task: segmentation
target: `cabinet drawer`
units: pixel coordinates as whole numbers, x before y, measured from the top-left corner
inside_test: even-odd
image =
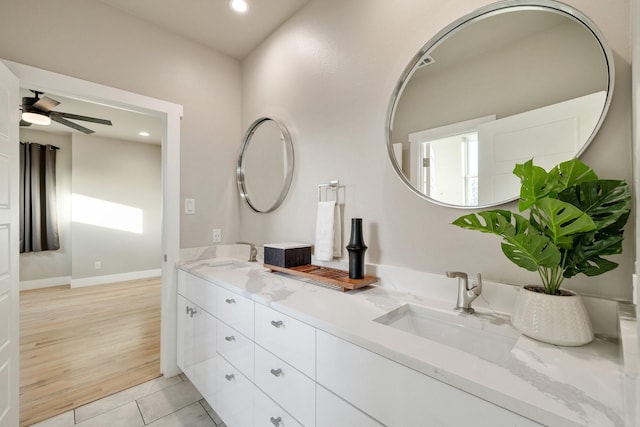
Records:
[[[213,408],[228,426],[248,426],[252,425],[253,419],[253,393],[254,387],[253,383],[227,362],[223,358],[219,357],[217,361],[216,378],[216,386],[217,394],[214,402],[209,402]]]
[[[310,326],[261,304],[255,304],[255,311],[256,320],[255,325],[255,342],[287,362],[311,378],[315,378],[315,328]]]
[[[310,379],[282,360],[257,345],[255,345],[255,384],[305,426],[312,427],[315,423],[315,383]]]
[[[316,387],[316,427],[351,427],[355,426],[362,427],[381,427],[382,425],[340,398],[323,387],[318,385]]]
[[[539,424],[463,391],[324,332],[317,331],[317,382],[387,426],[399,426],[429,425],[458,427],[464,425],[473,425],[482,419],[483,425],[533,427]]]
[[[208,312],[215,316],[217,296],[217,286],[199,277],[193,275],[182,270],[178,270],[178,293],[191,301],[195,303]]]
[[[228,362],[238,369],[251,380],[253,380],[254,358],[254,343],[249,339],[221,321],[218,321],[217,330],[217,349],[218,353],[225,357]]]
[[[294,427],[303,427],[294,418],[268,397],[257,388],[255,388],[254,403],[254,426]]]
[[[240,295],[229,291],[223,288],[218,288],[217,309],[217,317],[235,329],[252,340],[254,336],[254,305],[253,301]]]

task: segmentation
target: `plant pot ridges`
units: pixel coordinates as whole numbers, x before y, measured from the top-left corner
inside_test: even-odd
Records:
[[[531,291],[525,287],[520,290],[518,295],[511,320],[513,326],[519,331],[525,335],[540,341],[563,346],[578,346],[586,344],[592,341],[594,337],[589,316],[580,296],[568,291],[563,291],[564,295],[549,295],[542,292]]]

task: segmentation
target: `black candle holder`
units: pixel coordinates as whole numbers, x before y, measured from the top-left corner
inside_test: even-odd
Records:
[[[364,255],[367,248],[363,240],[362,223],[362,218],[351,218],[351,233],[350,240],[346,248],[349,253],[349,279],[364,279]]]

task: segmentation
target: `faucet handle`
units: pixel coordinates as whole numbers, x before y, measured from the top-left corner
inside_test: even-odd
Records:
[[[482,290],[482,281],[481,274],[477,272],[476,279],[477,277],[477,281],[476,285],[468,289],[468,290],[473,291],[473,293],[477,296],[479,296],[481,294]]]

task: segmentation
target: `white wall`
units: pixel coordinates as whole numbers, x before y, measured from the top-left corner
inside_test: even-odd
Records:
[[[72,203],[72,276],[74,280],[92,277],[144,271],[159,269],[161,264],[161,214],[161,147],[156,145],[77,134],[73,134]],[[89,224],[83,221],[85,211],[92,222],[104,214],[104,220]],[[95,269],[95,261],[100,261],[101,269]],[[121,212],[126,215],[120,219]]]
[[[35,142],[41,144],[50,144],[60,148],[56,154],[56,195],[58,226],[60,242],[60,249],[53,251],[26,253],[20,255],[20,282],[57,278],[67,283],[71,273],[71,202],[70,198],[71,190],[71,172],[72,146],[70,134],[53,134],[30,128],[20,128],[20,142]],[[49,285],[53,282],[49,281]]]
[[[455,2],[436,0],[323,0],[311,2],[277,31],[243,62],[242,121],[244,128],[259,116],[272,116],[281,119],[291,132],[294,145],[296,166],[291,192],[280,209],[271,214],[255,214],[245,206],[241,207],[242,239],[259,243],[283,241],[313,242],[317,185],[336,179],[346,186],[345,225],[353,217],[363,217],[368,262],[395,265],[430,272],[457,270],[483,273],[488,280],[518,283],[537,283],[538,277],[511,264],[500,251],[498,237],[455,228],[450,222],[467,211],[439,207],[420,199],[403,186],[390,165],[385,144],[385,117],[389,99],[399,76],[412,57],[429,38],[455,19],[492,1],[474,0]],[[567,0],[569,4],[581,10],[599,26],[614,51],[616,74],[615,92],[609,114],[598,136],[583,157],[602,177],[632,179],[629,1]],[[567,282],[567,287],[585,293],[630,300],[634,250],[634,224],[628,224],[623,255],[614,257],[621,265],[613,272],[594,278],[577,277]]]
[[[207,48],[125,14],[98,1],[74,0],[51,1],[25,0],[0,0],[0,58],[22,63],[183,105],[184,109],[181,136],[181,192],[183,198],[196,198],[197,214],[181,217],[181,247],[203,246],[211,243],[211,228],[223,228],[223,241],[231,242],[237,239],[238,209],[235,181],[235,162],[241,139],[240,112],[241,71],[239,62]]]

